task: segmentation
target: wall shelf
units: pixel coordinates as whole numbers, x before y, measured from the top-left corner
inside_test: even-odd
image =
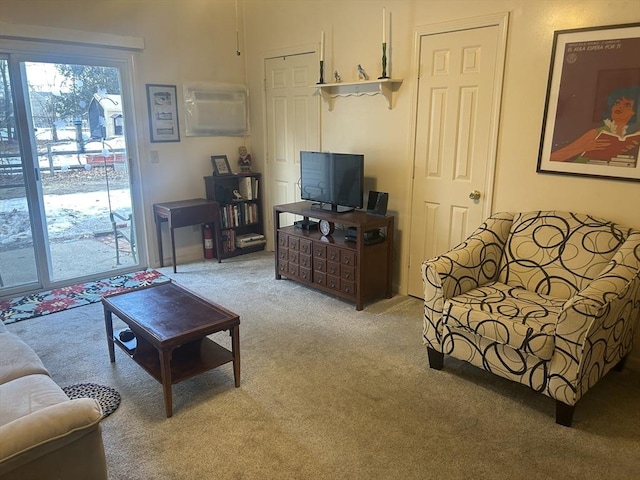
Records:
[[[366,80],[366,81],[317,84],[314,88],[318,88],[323,98],[328,104],[330,112],[333,108],[335,97],[344,96],[357,96],[382,94],[387,100],[389,109],[392,109],[394,105],[393,100],[393,95],[399,88],[403,80],[386,78],[386,79]]]

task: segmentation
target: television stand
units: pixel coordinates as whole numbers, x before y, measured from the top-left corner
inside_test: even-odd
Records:
[[[394,220],[393,216],[372,215],[359,210],[342,213],[318,208],[311,203],[303,201],[295,203],[274,206],[274,237],[276,241],[275,278],[279,280],[284,277],[302,284],[345,299],[354,302],[358,311],[363,309],[364,301],[392,297],[392,271]],[[306,230],[293,225],[280,225],[280,217],[284,212],[304,217],[302,223],[312,217],[315,221],[324,220],[343,225],[346,231],[352,233],[353,241],[346,241],[344,231],[336,231],[333,236],[324,236],[317,230]],[[382,230],[375,244],[369,243],[365,232]]]

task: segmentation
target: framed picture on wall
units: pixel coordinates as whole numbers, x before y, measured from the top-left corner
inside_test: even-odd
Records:
[[[640,54],[640,23],[555,31],[537,169],[541,173],[551,173],[636,181],[640,181]]]
[[[146,84],[147,93],[150,133],[150,142],[179,142],[180,138],[177,107],[176,86],[170,85],[164,85]]]

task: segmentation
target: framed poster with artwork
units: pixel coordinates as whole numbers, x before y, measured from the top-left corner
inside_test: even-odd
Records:
[[[640,136],[640,23],[557,31],[554,35],[553,47],[537,169],[541,173],[563,174],[636,181],[640,181],[640,164],[639,160]]]
[[[150,130],[150,142],[180,142],[180,137],[178,119],[176,91],[177,86],[146,84]]]

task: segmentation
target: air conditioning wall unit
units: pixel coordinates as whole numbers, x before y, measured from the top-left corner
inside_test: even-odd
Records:
[[[244,136],[249,134],[247,102],[248,91],[245,85],[216,84],[212,83],[187,83],[182,86],[185,106],[186,136]]]

